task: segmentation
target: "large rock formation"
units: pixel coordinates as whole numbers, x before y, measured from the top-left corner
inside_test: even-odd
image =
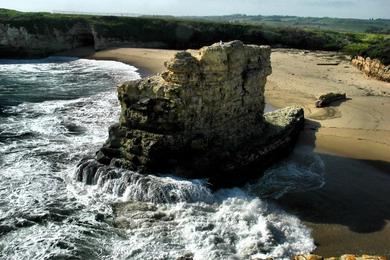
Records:
[[[287,108],[264,115],[264,89],[267,75],[271,74],[270,57],[270,48],[266,46],[245,45],[238,40],[202,48],[197,56],[193,56],[188,52],[178,52],[172,60],[166,63],[167,70],[160,75],[126,83],[118,87],[118,95],[121,106],[120,122],[109,129],[109,139],[97,154],[96,159],[102,165],[109,165],[113,167],[120,167],[145,173],[172,173],[191,178],[208,177],[213,184],[222,185],[236,185],[259,175],[262,169],[289,153],[303,123],[303,110],[295,107]],[[85,169],[94,174],[87,165],[81,165],[78,180],[93,179],[86,176]]]
[[[359,56],[357,57],[356,57],[352,60],[352,64],[365,73],[366,75],[383,81],[390,82],[390,65],[385,65],[378,60],[376,59],[366,58]]]

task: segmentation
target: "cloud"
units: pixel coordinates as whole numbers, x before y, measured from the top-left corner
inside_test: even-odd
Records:
[[[337,0],[331,1],[333,0],[330,0],[326,1],[308,1],[308,5],[317,6],[322,6],[339,7],[349,7],[353,6],[357,4],[357,1],[349,0]]]

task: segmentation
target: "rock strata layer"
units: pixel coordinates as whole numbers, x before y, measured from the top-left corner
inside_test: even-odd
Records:
[[[261,174],[261,170],[289,153],[303,125],[304,119],[303,110],[295,106],[264,114],[264,88],[267,76],[271,73],[270,50],[268,46],[245,45],[238,40],[202,48],[197,56],[193,56],[188,52],[178,52],[173,59],[165,64],[167,70],[160,75],[126,83],[118,87],[118,95],[121,106],[121,115],[118,123],[109,129],[109,139],[95,156],[99,164],[129,169],[144,173],[169,173],[191,178],[208,178],[212,184],[219,186],[237,185]],[[84,172],[78,176],[86,176]]]
[[[368,76],[378,79],[383,81],[390,82],[390,65],[385,66],[387,65],[382,64],[379,60],[376,59],[366,58],[359,56],[352,60],[352,64],[362,71]]]

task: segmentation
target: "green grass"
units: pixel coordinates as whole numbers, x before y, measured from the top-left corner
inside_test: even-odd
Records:
[[[57,30],[66,31],[70,29],[74,24],[78,23],[82,23],[87,24],[89,17],[85,16],[54,14],[43,12],[32,13],[26,12],[19,12],[11,10],[4,9],[0,9],[0,23],[3,23],[11,25],[15,27],[24,27],[28,31],[34,33],[39,33],[49,29],[50,30],[56,29]]]
[[[223,19],[206,19],[163,17],[126,17],[58,14],[44,13],[24,13],[0,8],[0,23],[7,24],[16,27],[24,27],[28,32],[39,33],[56,30],[67,31],[77,23],[88,27],[93,27],[101,37],[118,39],[130,42],[160,42],[163,47],[173,49],[198,48],[215,42],[239,39],[246,43],[261,44],[268,44],[275,47],[285,47],[314,50],[342,51],[352,56],[361,55],[379,59],[386,64],[390,63],[390,52],[389,47],[390,35],[366,33],[346,32],[335,30],[325,30],[313,28],[303,28],[299,26],[277,26],[261,23],[228,22]],[[275,17],[268,18],[275,22],[290,19],[296,22],[301,18]],[[348,24],[359,23],[354,20]],[[302,18],[306,23],[308,18]],[[322,23],[324,18],[318,18]]]
[[[313,17],[280,16],[265,16],[257,15],[253,16],[243,15],[236,14],[238,15],[193,17],[183,17],[183,19],[193,19],[224,22],[235,23],[242,23],[259,25],[259,24],[279,27],[283,26],[288,27],[292,27],[304,29],[329,30],[343,32],[371,33],[386,34],[390,34],[390,19],[349,19],[345,18]]]

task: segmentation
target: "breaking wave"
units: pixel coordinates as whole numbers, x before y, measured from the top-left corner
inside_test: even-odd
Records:
[[[211,192],[205,180],[188,180],[170,176],[144,175],[135,172],[103,166],[95,173],[91,175],[80,158],[92,156],[106,139],[109,125],[117,121],[119,109],[114,85],[120,82],[139,78],[135,68],[118,62],[89,60],[55,57],[36,61],[0,61],[0,83],[5,87],[0,89],[0,251],[0,259],[176,259],[181,256],[196,259],[249,259],[273,257],[277,259],[289,259],[292,255],[310,252],[315,248],[309,231],[298,218],[285,212],[266,198],[276,198],[287,192],[297,191],[322,186],[323,178],[320,158],[302,156],[302,162],[288,161],[268,171],[259,182],[242,188],[228,189]],[[302,179],[310,179],[309,183],[303,184]]]

